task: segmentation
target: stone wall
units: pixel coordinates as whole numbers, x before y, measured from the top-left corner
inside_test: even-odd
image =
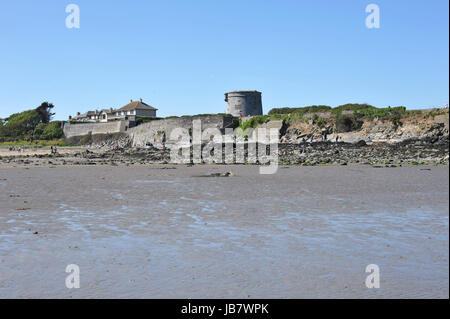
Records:
[[[72,124],[66,123],[63,128],[64,136],[68,138],[75,136],[81,136],[89,134],[89,133],[94,134],[106,134],[113,133],[124,132],[128,129],[129,125],[129,121],[113,121],[115,122],[99,123],[84,123]]]
[[[127,132],[131,139],[133,146],[144,146],[148,143],[152,144],[155,143],[161,143],[164,135],[165,135],[167,143],[170,143],[170,135],[173,129],[180,128],[187,130],[192,129],[193,125],[193,120],[201,120],[202,130],[206,128],[217,128],[222,131],[226,127],[232,124],[234,118],[230,116],[222,116],[216,115],[218,116],[185,117],[156,120],[131,128]]]

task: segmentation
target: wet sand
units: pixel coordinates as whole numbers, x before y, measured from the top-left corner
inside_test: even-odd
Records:
[[[378,168],[362,166],[281,167],[276,175],[259,175],[257,166],[197,166],[151,165],[132,167],[121,166],[0,168],[0,298],[449,298],[449,166]],[[365,285],[367,264],[378,264],[381,274],[381,288],[368,290]],[[66,289],[67,264],[76,264],[80,267],[81,289]],[[202,178],[197,176],[231,170],[235,176]]]

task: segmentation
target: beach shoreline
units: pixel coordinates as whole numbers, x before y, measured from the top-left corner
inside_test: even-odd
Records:
[[[165,148],[160,146],[134,147],[119,148],[115,147],[84,146],[72,147],[59,147],[56,154],[52,154],[50,147],[44,148],[26,148],[20,151],[0,148],[0,167],[28,166],[91,165],[128,165],[169,164],[211,164],[209,160],[214,160],[215,164],[228,165],[273,163],[280,165],[298,165],[305,166],[328,165],[367,165],[372,166],[387,165],[392,166],[417,165],[448,165],[449,161],[449,136],[445,136],[419,139],[413,139],[396,143],[374,143],[368,144],[363,141],[357,143],[329,142],[303,143],[279,143],[272,152],[273,145],[267,145],[265,149],[270,158],[260,163],[258,146],[252,162],[249,158],[248,149],[244,149],[240,162],[238,161],[236,144],[227,150],[226,144],[202,144],[202,149],[211,148],[222,149],[222,155],[217,159],[212,156],[205,158],[203,152],[200,162],[194,162],[193,147],[189,145],[187,152],[189,157],[184,157],[181,162],[173,158],[172,148],[177,146],[169,145]]]
[[[449,172],[446,166],[371,167],[366,165],[332,166],[281,166],[275,175],[259,175],[257,165],[168,165],[154,164],[138,166],[49,166],[0,168],[0,275],[0,297],[8,298],[448,298],[449,235],[448,184]],[[67,289],[65,285],[65,267],[76,263],[81,269],[81,289]],[[378,264],[381,272],[381,289],[368,289],[365,285],[365,267],[370,264]],[[225,172],[232,172],[232,176],[203,178]]]

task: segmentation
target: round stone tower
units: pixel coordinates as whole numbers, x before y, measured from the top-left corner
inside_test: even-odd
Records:
[[[225,100],[227,103],[227,113],[237,117],[244,116],[242,117],[248,116],[261,115],[263,114],[262,105],[261,92],[255,91],[240,90],[238,91],[232,91],[225,94]]]

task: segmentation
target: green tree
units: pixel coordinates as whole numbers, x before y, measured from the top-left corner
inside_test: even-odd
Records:
[[[0,138],[3,140],[28,139],[32,139],[34,130],[41,120],[39,113],[35,110],[31,110],[23,112],[13,114],[6,119],[4,125],[0,127]]]
[[[39,114],[41,118],[42,123],[49,123],[52,117],[55,113],[51,113],[51,111],[54,107],[53,103],[43,102],[40,106],[36,108],[36,110]]]
[[[63,132],[61,128],[61,122],[59,121],[55,121],[47,124],[42,123],[45,125],[45,126],[41,135],[40,134],[40,139],[46,140],[50,140],[54,139],[61,138],[63,134]]]
[[[28,140],[39,138],[42,135],[48,139],[60,137],[61,134],[60,123],[54,124],[50,124],[51,117],[55,114],[50,112],[54,107],[54,105],[44,101],[40,106],[35,109],[13,114],[7,118],[0,120],[0,141],[11,141],[23,139]]]

